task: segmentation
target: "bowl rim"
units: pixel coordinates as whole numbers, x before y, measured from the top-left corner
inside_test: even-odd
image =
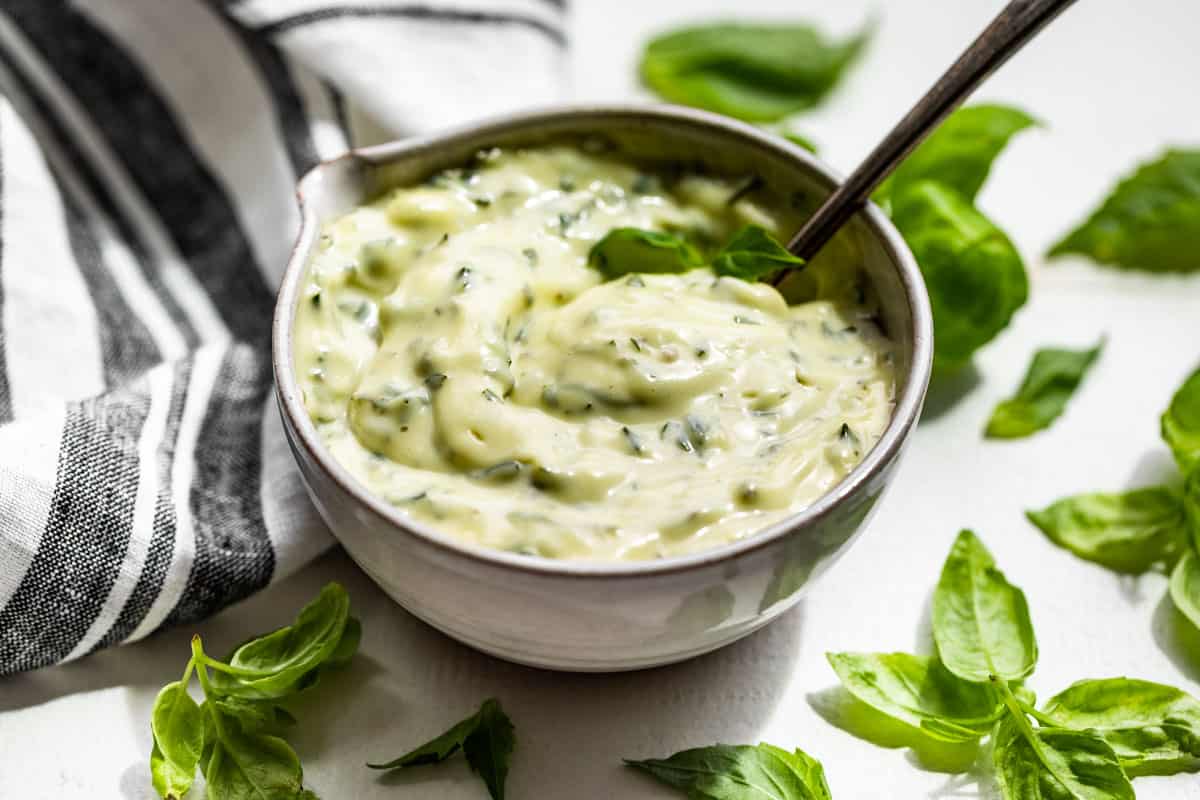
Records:
[[[929,298],[917,262],[899,232],[879,207],[869,202],[857,213],[894,263],[910,310],[912,351],[909,372],[890,419],[879,441],[841,481],[810,505],[742,539],[690,554],[643,561],[554,560],[514,554],[459,540],[419,521],[409,519],[354,478],[325,448],[304,406],[292,363],[292,326],[303,274],[316,239],[318,220],[307,197],[320,190],[322,173],[348,162],[379,166],[417,151],[527,129],[566,118],[675,124],[710,129],[743,140],[749,146],[792,159],[831,188],[841,182],[841,176],[808,151],[760,128],[717,114],[679,106],[639,103],[544,105],[419,136],[356,149],[311,168],[296,184],[301,223],[280,284],[272,325],[272,363],[277,404],[292,434],[291,446],[302,446],[317,466],[359,504],[393,528],[447,554],[466,558],[480,565],[552,577],[591,578],[630,578],[679,573],[709,566],[757,551],[816,525],[850,497],[861,492],[897,458],[920,415],[932,369],[933,322]]]

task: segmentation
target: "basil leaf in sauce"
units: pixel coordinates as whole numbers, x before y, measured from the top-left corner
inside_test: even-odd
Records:
[[[1156,160],[1142,164],[1134,174],[1122,180],[1084,223],[1052,247],[1048,255],[1054,257],[1070,254],[1083,255],[1099,263],[1126,269],[1154,272],[1200,272],[1200,150],[1170,150]]]
[[[965,365],[976,350],[988,342],[1008,325],[1013,315],[1028,299],[1028,281],[1022,259],[1006,235],[955,191],[933,181],[920,181],[898,187],[892,198],[892,219],[909,245],[922,271],[930,296],[935,330],[935,365],[940,369],[954,369]]]
[[[998,724],[993,736],[993,762],[1002,797],[1006,800],[1038,800],[1045,797],[1060,800],[1135,800],[1134,791],[1113,750],[1101,736],[1090,732],[1041,727],[1035,730],[1024,720],[1010,716]]]
[[[1200,701],[1179,689],[1161,684],[1121,677],[1077,682],[1048,701],[1043,713],[1058,726],[1078,730],[1089,730],[1101,736],[1113,749],[1128,775],[1168,774],[1200,767]]]
[[[987,425],[985,435],[989,438],[1021,438],[1048,427],[1064,410],[1068,401],[1102,350],[1103,342],[1088,350],[1072,350],[1056,348],[1041,349],[1036,352],[1022,383],[1015,396],[998,404]]]
[[[1036,120],[1022,110],[1008,106],[983,104],[961,108],[953,113],[920,145],[912,152],[876,191],[873,198],[878,202],[885,202],[905,186],[924,180],[932,180],[955,191],[968,201],[973,202],[989,173],[993,162],[1014,135],[1036,124]]]
[[[590,249],[588,257],[588,264],[598,270],[610,280],[630,273],[682,273],[702,265],[703,259],[697,250],[684,240],[671,234],[626,227],[611,230]]]
[[[933,597],[932,610],[933,632],[940,657],[948,670],[964,680],[984,684],[994,675],[1005,680],[1019,680],[1032,673],[1037,660],[1037,646],[1024,593],[1008,582],[981,541],[970,531],[963,530],[958,536],[945,563]]]
[[[1041,511],[1026,511],[1026,517],[1055,543],[1080,557],[1121,573],[1139,574],[1157,566],[1170,567],[1187,546],[1187,528],[1183,506],[1176,492],[1166,487],[1148,487],[1120,493],[1088,493],[1061,499]]]
[[[1200,557],[1194,549],[1186,552],[1176,565],[1170,577],[1169,590],[1173,603],[1188,619],[1194,625],[1200,629]]]
[[[1175,393],[1168,408],[1161,417],[1161,435],[1171,449],[1181,470],[1186,474],[1200,465],[1200,369],[1197,369]]]
[[[687,27],[660,35],[649,42],[643,54],[639,72],[648,86],[668,101],[702,108],[750,121],[771,121],[817,104],[835,85],[863,49],[872,34],[873,25],[842,41],[832,40],[809,24],[760,24],[716,23]]]
[[[760,226],[751,224],[739,229],[715,258],[712,265],[715,272],[748,281],[755,281],[781,271],[799,268],[805,264],[804,260],[793,255],[766,230]]]
[[[505,784],[511,755],[515,746],[514,727],[496,699],[492,698],[485,701],[476,713],[454,725],[446,732],[413,750],[388,762],[366,764],[371,769],[388,770],[438,763],[462,750],[470,766],[483,780],[493,800],[504,800]]]
[[[820,762],[798,749],[791,752],[765,743],[756,745],[717,745],[681,751],[665,759],[625,760],[626,764],[642,771],[696,800],[752,800],[756,798],[771,798],[775,800],[831,800],[831,794]]]
[[[1002,707],[990,686],[963,681],[948,671],[936,657],[925,657],[902,653],[828,653],[827,658],[845,689],[858,699],[885,715],[922,731],[932,738],[949,742],[960,742],[977,740],[988,733]]]

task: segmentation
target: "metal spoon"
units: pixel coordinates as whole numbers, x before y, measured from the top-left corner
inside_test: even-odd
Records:
[[[1013,0],[1002,11],[856,169],[825,201],[788,243],[787,247],[795,255],[806,260],[812,257],[855,212],[861,208],[873,191],[921,141],[989,75],[1012,56],[1038,32],[1076,0]],[[788,273],[782,272],[773,279],[777,286]]]

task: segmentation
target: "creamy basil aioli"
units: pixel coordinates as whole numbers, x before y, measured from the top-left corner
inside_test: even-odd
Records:
[[[785,237],[777,215],[738,192],[738,182],[695,175],[654,175],[613,157],[569,147],[482,153],[470,167],[438,174],[421,186],[398,188],[326,225],[295,322],[295,363],[308,411],[332,455],[374,493],[449,537],[524,554],[573,559],[649,559],[692,552],[742,538],[812,503],[845,476],[877,440],[890,418],[894,391],[892,347],[873,321],[875,309],[855,280],[835,281],[845,291],[789,307],[775,287],[716,276],[707,267],[678,275],[631,275],[607,282],[587,264],[588,250],[611,228],[624,226],[675,232],[711,251],[744,224],[755,223]]]

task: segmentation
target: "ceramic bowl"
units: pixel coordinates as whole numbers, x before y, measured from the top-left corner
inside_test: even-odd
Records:
[[[563,562],[494,551],[460,541],[406,517],[357,482],[325,449],[305,409],[293,370],[292,327],[305,271],[322,225],[391,186],[417,183],[435,171],[462,164],[481,148],[526,146],[581,137],[601,140],[635,157],[701,163],[713,173],[762,175],[770,191],[812,207],[835,187],[836,175],[806,151],[751,126],[695,110],[658,106],[555,107],[504,117],[441,134],[362,149],[313,169],[297,185],[303,224],[282,283],[274,320],[273,351],[276,393],[287,437],[315,506],[351,557],[399,604],[434,627],[475,648],[514,662],[572,671],[616,671],[659,665],[692,657],[740,639],[786,611],[851,542],[870,517],[897,466],[898,458],[920,414],[931,367],[932,320],[923,281],[910,251],[883,213],[871,205],[856,216],[827,248],[857,257],[880,299],[884,327],[898,347],[896,403],[893,416],[880,441],[842,482],[811,506],[745,539],[692,555],[639,562]]]

